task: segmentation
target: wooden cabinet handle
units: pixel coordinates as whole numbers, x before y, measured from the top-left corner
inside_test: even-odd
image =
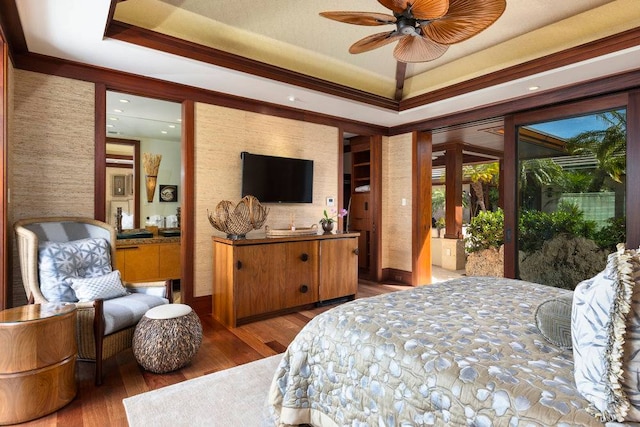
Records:
[[[239,271],[242,267],[242,262],[238,260],[236,264],[237,271],[238,269]]]
[[[355,248],[353,251],[353,252],[355,255],[359,255],[359,248]]]
[[[300,286],[300,292],[303,293],[307,293],[308,291],[309,290],[307,285],[304,284]]]
[[[306,253],[302,253],[300,256],[301,261],[305,262],[309,260],[309,255]]]

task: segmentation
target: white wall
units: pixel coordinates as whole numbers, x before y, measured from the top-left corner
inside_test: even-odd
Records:
[[[164,217],[176,214],[176,210],[180,205],[182,198],[182,189],[180,185],[181,169],[181,142],[147,139],[140,140],[140,194],[140,226],[144,228],[146,218],[152,215],[160,215]],[[142,161],[143,153],[161,154],[162,157],[158,172],[157,184],[151,204],[147,200],[146,185]],[[178,202],[160,202],[159,195],[160,185],[178,185]]]

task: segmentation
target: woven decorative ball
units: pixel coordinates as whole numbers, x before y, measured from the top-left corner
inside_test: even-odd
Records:
[[[226,233],[228,238],[244,238],[247,232],[263,227],[268,215],[269,209],[261,205],[257,198],[249,195],[242,198],[235,207],[232,202],[224,200],[218,203],[214,212],[208,212],[209,222],[215,229]]]
[[[167,373],[181,368],[188,364],[197,352],[202,342],[202,326],[197,315],[187,304],[165,304],[148,310],[137,325],[133,337],[133,352],[137,361],[145,370],[156,373]]]

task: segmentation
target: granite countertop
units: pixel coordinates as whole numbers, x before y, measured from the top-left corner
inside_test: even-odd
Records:
[[[122,234],[133,234],[128,238],[120,238],[116,240],[116,248],[124,246],[149,244],[158,243],[180,243],[181,239],[179,234],[180,230],[179,228],[169,228],[159,229],[155,226],[150,228],[136,229],[123,230]],[[166,236],[162,235],[163,232],[174,233],[178,232],[178,236],[172,235]],[[153,236],[151,237],[134,236],[136,233],[144,233],[148,236]]]
[[[151,238],[144,238],[122,239],[118,239],[116,242],[116,248],[122,246],[139,245],[143,244],[162,243],[181,243],[181,236],[171,237],[156,236]]]

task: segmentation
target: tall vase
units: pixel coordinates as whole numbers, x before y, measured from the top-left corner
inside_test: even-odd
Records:
[[[157,181],[157,176],[146,175],[146,186],[147,200],[149,203],[153,202],[154,195]]]

